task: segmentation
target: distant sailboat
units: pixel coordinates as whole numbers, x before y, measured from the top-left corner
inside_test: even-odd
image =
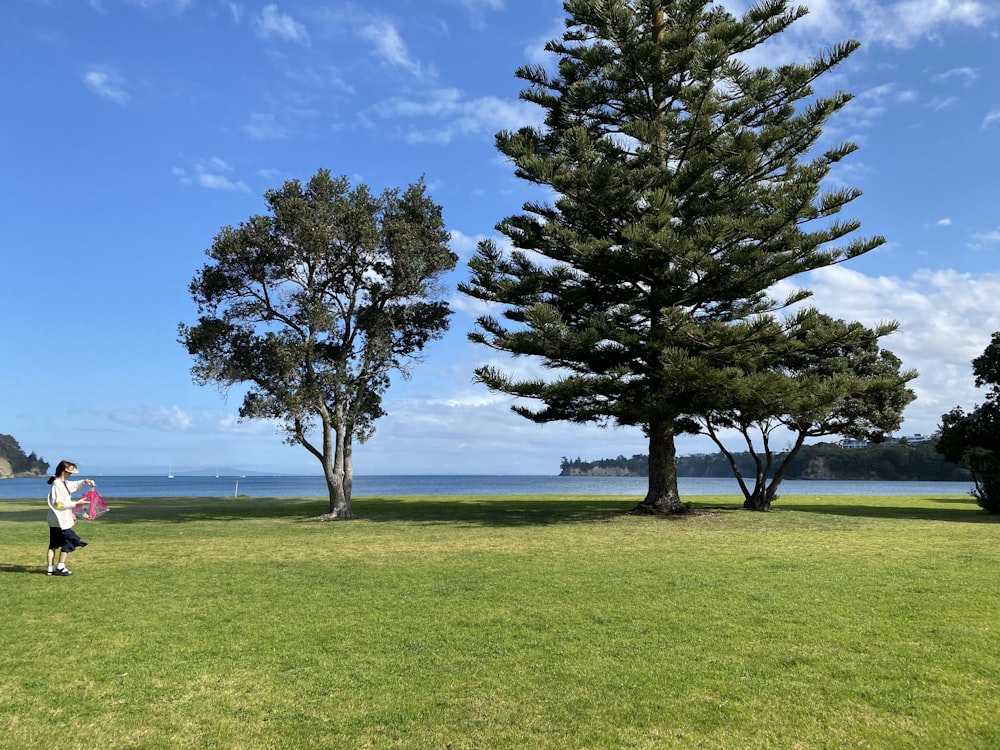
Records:
[[[172,472],[172,467],[167,469],[169,470],[168,471],[167,478],[171,479],[174,478],[174,474]]]

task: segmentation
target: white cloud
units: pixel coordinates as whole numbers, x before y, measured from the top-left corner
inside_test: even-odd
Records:
[[[253,113],[249,123],[242,127],[244,131],[250,139],[255,141],[272,140],[279,140],[287,137],[288,133],[286,129],[278,123],[274,114],[268,113]]]
[[[234,168],[224,160],[218,157],[212,157],[201,164],[205,168],[228,172],[234,171]]]
[[[545,46],[549,41],[561,39],[566,29],[563,17],[556,16],[548,30],[537,35],[523,50],[528,63],[545,66],[551,70],[556,66],[556,57],[545,50]]]
[[[971,83],[978,78],[978,73],[973,68],[967,67],[960,67],[951,69],[942,73],[932,76],[931,80],[935,82],[947,82],[957,78],[962,80],[967,84]]]
[[[782,44],[792,46],[791,37],[822,37],[828,43],[833,38],[853,37],[904,47],[911,46],[922,38],[936,38],[945,27],[979,27],[1000,16],[1000,8],[994,0],[898,0],[894,2],[882,0],[810,0],[804,4],[810,9],[808,14],[791,27],[788,34],[779,35]],[[749,0],[720,0],[720,4],[736,15],[741,15],[750,5]],[[809,54],[815,54],[816,48],[802,40],[802,49],[809,49]],[[956,74],[965,75],[960,68]]]
[[[477,357],[486,350],[480,347],[470,354],[470,359],[448,372],[451,382],[443,385],[447,395],[416,393],[404,384],[393,387],[386,400],[387,415],[380,422],[375,436],[355,453],[355,467],[358,474],[379,474],[381,467],[392,466],[395,473],[438,473],[458,471],[470,474],[558,474],[561,455],[595,458],[648,452],[647,441],[638,428],[601,429],[593,425],[577,425],[564,422],[536,424],[512,412],[513,398],[489,391],[485,386],[468,386],[472,368],[484,363]]]
[[[1000,228],[998,228],[990,231],[974,234],[973,239],[977,244],[1000,242]]]
[[[107,419],[111,423],[126,427],[143,429],[158,432],[185,432],[216,435],[221,434],[269,435],[276,434],[277,426],[273,420],[256,419],[242,421],[236,413],[211,410],[188,411],[178,406],[164,406],[140,405],[131,408],[112,407],[108,408],[96,407],[86,409],[88,413]]]
[[[952,96],[950,97],[935,97],[928,102],[927,106],[931,109],[938,111],[948,108],[958,101],[957,97]]]
[[[532,357],[513,359],[463,340],[472,322],[459,313],[447,341],[453,350],[447,361],[435,356],[435,368],[417,367],[413,379],[395,382],[386,395],[387,416],[378,421],[376,435],[354,454],[358,474],[403,473],[557,473],[561,456],[591,459],[648,452],[648,445],[639,428],[610,428],[563,423],[535,424],[511,412],[514,399],[469,382],[474,368],[488,363],[523,378],[547,374]],[[918,398],[907,408],[900,434],[933,433],[942,415],[957,405],[969,408],[984,398],[973,382],[970,361],[981,354],[1000,325],[1000,274],[981,275],[961,274],[952,270],[919,272],[907,277],[868,276],[841,266],[815,272],[800,282],[816,292],[811,302],[829,315],[870,325],[895,318],[902,329],[881,343],[902,358],[905,367],[917,368],[920,377],[910,383]],[[233,414],[216,411],[185,411],[177,407],[142,407],[101,412],[114,423],[152,430],[219,435],[234,433],[257,433],[281,451],[273,424],[259,421],[240,423]],[[684,436],[677,441],[680,454],[716,451],[704,438]],[[290,461],[300,455],[299,449],[289,449]]]
[[[876,119],[888,113],[893,105],[910,103],[917,99],[917,93],[910,89],[901,89],[896,83],[886,83],[866,89],[855,96],[844,109],[841,115],[855,128],[870,127]]]
[[[814,57],[833,42],[848,38],[905,48],[911,47],[923,39],[936,39],[947,29],[956,27],[977,28],[984,26],[989,20],[1000,17],[1000,9],[994,0],[899,0],[892,2],[877,0],[808,0],[809,13],[782,33],[744,55],[747,64],[773,66],[791,62],[798,62]],[[721,4],[738,16],[751,4],[746,0],[724,0]],[[967,68],[958,68],[940,75],[939,80],[960,76],[967,78],[972,71]]]
[[[150,430],[175,432],[189,430],[194,424],[192,417],[184,410],[176,406],[167,407],[159,406],[140,406],[129,409],[120,408],[92,409],[90,411],[104,417],[113,423],[131,427],[142,427]]]
[[[1000,122],[1000,106],[990,111],[983,120],[982,128],[988,128],[999,122]]]
[[[833,35],[842,35],[849,20],[841,3],[837,0],[810,0],[806,5],[809,11],[807,15],[798,21],[794,28],[800,31],[818,31],[828,36]]]
[[[971,375],[971,360],[983,353],[993,333],[1000,329],[1000,274],[961,274],[954,270],[918,271],[909,278],[867,276],[841,266],[814,272],[800,283],[813,290],[814,295],[807,303],[834,317],[858,321],[870,326],[882,321],[897,320],[901,328],[881,344],[901,358],[905,367],[918,369],[919,377],[910,384],[918,397],[906,410],[904,432],[929,434],[935,430],[941,415],[958,404],[967,407],[982,400]],[[796,285],[784,284],[778,288],[786,291]]]
[[[470,11],[492,10],[497,11],[504,10],[504,0],[458,0],[458,4]]]
[[[359,30],[360,36],[373,44],[378,55],[385,61],[393,66],[405,69],[419,77],[423,75],[421,64],[410,57],[407,46],[396,28],[390,21],[383,19],[370,21]]]
[[[998,14],[995,3],[978,0],[903,0],[892,4],[870,0],[848,0],[848,6],[859,15],[861,30],[865,38],[901,47],[909,47],[922,38],[935,38],[944,27],[951,26],[979,27]]]
[[[290,15],[279,13],[276,5],[271,4],[264,7],[257,21],[258,35],[264,39],[277,38],[286,41],[308,44],[309,38],[306,28],[303,24],[296,22]]]
[[[952,224],[952,220],[949,218],[942,218],[936,222],[936,226],[949,226]]]
[[[228,178],[222,175],[214,174],[205,172],[197,174],[197,183],[202,187],[209,189],[249,192],[249,188],[244,182],[240,181],[233,182]]]
[[[217,157],[212,157],[206,160],[196,161],[190,169],[176,167],[172,169],[172,173],[184,185],[196,185],[207,189],[243,192],[250,192],[249,186],[241,180],[233,180],[226,174],[234,172],[234,168],[223,160]]]
[[[487,237],[481,233],[474,236],[467,235],[458,230],[450,230],[450,249],[458,255],[460,264],[464,264],[474,255],[479,243]]]
[[[470,23],[474,28],[480,29],[485,27],[486,23],[486,13],[490,11],[500,11],[504,9],[504,4],[503,0],[457,0],[457,4],[464,8]]]
[[[200,415],[207,427],[221,433],[245,435],[276,435],[279,431],[279,427],[276,421],[268,419],[259,419],[241,420],[238,414],[232,413],[217,414],[213,412]]]
[[[483,388],[454,394],[447,398],[429,402],[429,405],[439,404],[452,408],[470,408],[486,407],[501,404],[508,405],[511,398],[505,395],[492,392]]]
[[[193,0],[127,0],[129,4],[145,9],[149,9],[163,7],[173,11],[180,12],[193,5]],[[105,11],[102,0],[90,0],[89,4],[96,10]]]
[[[129,94],[124,88],[124,80],[113,68],[107,67],[87,71],[83,77],[83,82],[91,91],[102,97],[123,105],[129,101]]]
[[[458,136],[479,135],[492,135],[503,129],[513,130],[526,125],[540,125],[541,115],[538,107],[519,100],[505,100],[491,96],[466,99],[463,93],[456,88],[433,90],[424,101],[420,101],[397,98],[385,101],[376,106],[372,112],[384,119],[399,119],[406,122],[405,137],[410,143],[429,143],[448,144]],[[428,125],[418,124],[423,119],[434,121]]]
[[[264,168],[257,170],[257,175],[270,182],[276,183],[283,180],[284,172],[276,168]]]
[[[511,412],[514,399],[469,384],[469,372],[481,365],[493,365],[518,377],[550,376],[534,358],[511,358],[468,343],[436,379],[432,388],[420,378],[393,386],[387,397],[388,416],[383,419],[374,438],[356,456],[360,473],[379,473],[377,467],[387,463],[401,470],[398,456],[403,456],[408,471],[433,473],[443,467],[465,466],[469,473],[557,473],[560,456],[591,458],[647,453],[648,445],[639,428],[601,429],[593,425],[574,425],[561,422],[537,425]],[[1000,325],[1000,274],[974,276],[950,270],[917,272],[908,278],[869,276],[840,266],[816,272],[799,282],[815,291],[809,303],[836,317],[871,325],[895,318],[901,329],[881,343],[900,357],[905,367],[918,369],[919,377],[910,384],[918,398],[907,408],[900,434],[934,433],[942,415],[958,404],[967,408],[982,401],[983,395],[974,385],[970,361],[981,354]],[[684,436],[678,439],[679,454],[716,451],[704,438]],[[451,335],[460,336],[472,325],[460,309]]]

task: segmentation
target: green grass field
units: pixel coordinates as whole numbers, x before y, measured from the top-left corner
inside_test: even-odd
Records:
[[[605,748],[1000,748],[1000,525],[966,497],[781,498],[770,515],[738,511],[736,499],[689,498],[700,512],[679,520],[629,516],[627,497],[357,497],[363,520],[325,524],[311,519],[325,510],[323,500],[225,498],[109,499],[111,514],[77,528],[91,546],[70,555],[71,578],[44,576],[45,500],[0,502],[2,605],[0,609],[0,748],[116,748],[507,748],[519,750]]]

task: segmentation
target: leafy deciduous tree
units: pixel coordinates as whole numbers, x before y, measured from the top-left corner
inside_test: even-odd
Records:
[[[196,361],[191,373],[198,384],[248,385],[239,417],[275,419],[292,444],[301,444],[321,462],[329,491],[329,518],[350,518],[354,441],[364,442],[373,432],[392,370],[404,374],[428,341],[441,337],[451,312],[440,298],[442,275],[456,266],[457,258],[449,249],[440,208],[428,197],[422,180],[403,191],[389,190],[376,197],[363,185],[351,189],[347,177],[335,178],[321,168],[304,187],[296,179],[264,194],[270,214],[254,216],[236,228],[225,227],[206,253],[211,258],[189,285],[200,316],[195,326],[179,325],[180,340]]]
[[[1000,513],[1000,332],[996,332],[982,354],[972,361],[976,387],[989,387],[985,402],[967,413],[959,406],[942,416],[942,422],[936,443],[937,450],[949,461],[967,463],[972,473],[975,488],[973,494],[981,507],[990,513]]]
[[[791,461],[796,457],[807,438],[834,435],[876,440],[900,427],[903,409],[916,395],[905,385],[918,374],[912,370],[901,371],[901,361],[892,352],[879,348],[879,340],[897,329],[896,323],[884,323],[870,330],[859,323],[847,323],[810,309],[795,317],[786,334],[786,349],[775,348],[767,352],[765,361],[753,362],[753,369],[737,380],[729,395],[737,397],[728,408],[709,411],[697,419],[703,432],[711,437],[726,456],[745,496],[745,509],[769,510]],[[741,435],[755,466],[753,485],[747,483],[733,453],[726,446],[720,434],[721,429],[734,429]],[[778,463],[770,438],[781,427],[794,435],[790,449],[780,452]]]
[[[676,480],[675,437],[693,424],[684,417],[723,407],[747,348],[777,345],[768,315],[809,295],[804,291],[776,301],[768,293],[777,281],[861,255],[882,243],[883,238],[845,240],[860,224],[833,218],[861,192],[849,188],[822,193],[820,183],[833,165],[856,149],[848,142],[819,153],[816,147],[826,121],[851,100],[847,92],[814,98],[811,84],[849,56],[859,46],[855,41],[836,45],[809,62],[768,69],[748,66],[745,55],[784,31],[807,11],[782,0],[762,0],[738,18],[708,0],[567,0],[567,31],[545,47],[559,59],[554,75],[541,66],[522,67],[516,74],[530,85],[520,96],[546,110],[544,127],[497,134],[497,148],[515,164],[517,177],[552,191],[552,203],[532,202],[497,226],[514,246],[509,253],[491,241],[482,242],[470,264],[472,279],[459,287],[467,294],[502,308],[502,317],[483,315],[469,338],[500,351],[537,357],[555,374],[550,378],[517,379],[494,367],[479,367],[476,377],[489,388],[541,403],[539,409],[517,404],[515,411],[537,422],[560,420],[641,426],[649,440],[649,488],[643,507],[656,512],[683,512]]]

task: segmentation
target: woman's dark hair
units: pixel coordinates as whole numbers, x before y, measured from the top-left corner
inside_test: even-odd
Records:
[[[65,470],[68,466],[76,466],[76,463],[72,461],[63,460],[59,462],[53,475],[48,478],[48,484],[52,484]]]

